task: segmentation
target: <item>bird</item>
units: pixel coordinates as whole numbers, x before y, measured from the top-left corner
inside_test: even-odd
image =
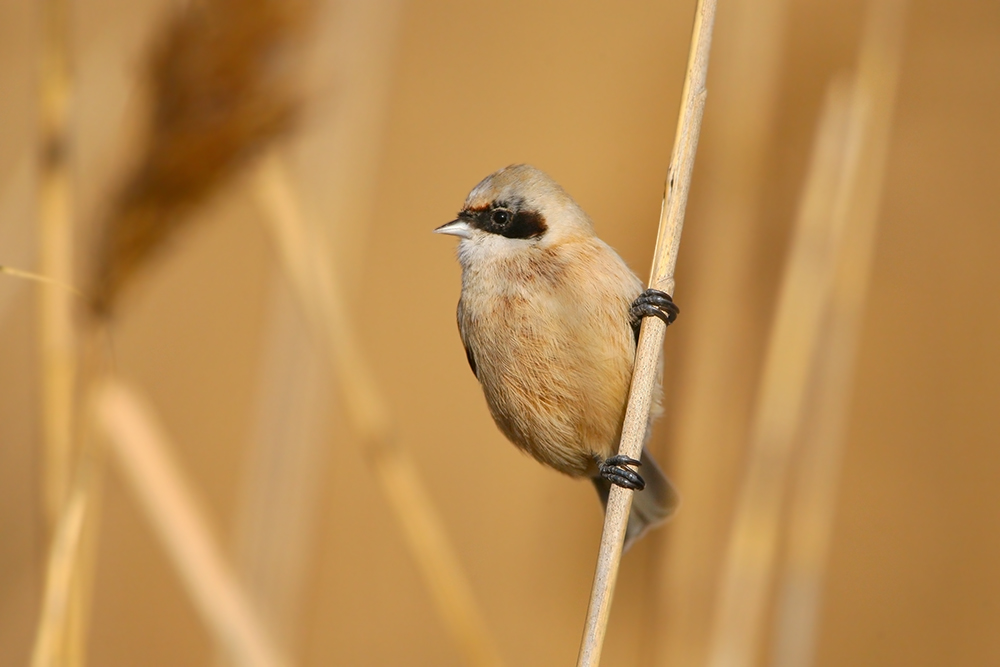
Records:
[[[680,312],[667,293],[647,288],[614,250],[597,237],[591,219],[563,188],[544,172],[527,164],[514,164],[490,174],[471,190],[456,218],[433,231],[458,237],[457,255],[462,270],[461,293],[457,309],[458,327],[469,365],[481,385],[492,419],[509,441],[541,463],[572,477],[591,479],[605,508],[613,484],[635,491],[623,546],[627,550],[642,534],[672,516],[678,504],[678,493],[644,445],[639,461],[617,454],[628,396],[641,319],[653,315],[669,326]],[[646,430],[647,442],[653,421],[661,412],[662,360]]]

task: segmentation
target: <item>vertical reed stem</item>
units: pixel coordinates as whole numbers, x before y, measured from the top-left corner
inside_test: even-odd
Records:
[[[716,6],[716,0],[699,0],[696,10],[693,32],[674,145],[667,177],[649,286],[672,294],[674,290],[674,273],[707,91],[705,86]],[[624,535],[632,500],[632,491],[613,485],[609,498],[591,598],[578,660],[578,667],[596,667],[599,663],[623,546]],[[634,459],[639,458],[646,430],[654,384],[666,326],[654,318],[646,318],[641,328],[619,453]]]
[[[41,359],[41,428],[43,447],[43,493],[42,504],[53,551],[50,562],[57,563],[56,552],[75,559],[64,563],[47,580],[48,586],[61,586],[63,590],[46,590],[46,601],[53,595],[64,597],[55,614],[50,613],[40,619],[34,660],[74,667],[82,663],[86,618],[85,595],[77,574],[80,539],[86,531],[87,499],[76,497],[72,506],[67,505],[73,460],[75,357],[75,338],[73,328],[73,293],[61,286],[73,283],[73,253],[70,115],[71,90],[69,0],[45,0],[41,6],[42,37],[39,90],[40,135],[38,202],[39,226],[39,272],[48,279],[39,288],[39,344]],[[63,510],[72,513],[61,520]]]
[[[42,6],[43,40],[40,79],[40,167],[38,196],[39,226],[39,273],[53,282],[39,288],[39,317],[42,376],[42,433],[44,452],[44,508],[50,531],[53,531],[65,501],[71,469],[75,369],[72,312],[72,293],[54,283],[73,284],[72,267],[72,200],[69,156],[70,148],[69,123],[71,90],[70,85],[68,0],[45,0]]]

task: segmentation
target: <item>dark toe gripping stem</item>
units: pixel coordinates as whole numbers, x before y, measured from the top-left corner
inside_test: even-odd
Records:
[[[639,492],[645,488],[645,482],[642,477],[628,466],[641,466],[640,461],[621,455],[615,455],[603,461],[600,465],[600,475],[613,484]]]
[[[662,291],[650,288],[637,297],[629,309],[630,322],[637,340],[642,319],[651,316],[661,319],[667,327],[674,322],[680,310],[673,301],[670,295]]]

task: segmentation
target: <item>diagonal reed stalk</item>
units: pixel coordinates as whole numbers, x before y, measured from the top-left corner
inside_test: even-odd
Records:
[[[149,408],[127,385],[109,378],[93,392],[96,421],[106,435],[109,451],[113,454],[163,545],[203,621],[236,664],[248,667],[281,667],[291,664],[273,643],[216,542],[181,471],[172,457],[169,439]]]
[[[284,165],[277,156],[271,154],[257,173],[256,193],[277,246],[281,262],[305,316],[324,348],[353,430],[366,452],[374,473],[403,531],[406,541],[449,631],[469,665],[499,667],[503,663],[457,556],[413,460],[397,441],[393,432],[388,408],[362,355],[361,348],[351,328],[343,294],[323,246],[301,214]]]
[[[804,417],[804,429],[791,498],[785,565],[778,587],[772,664],[776,667],[801,667],[813,664],[827,555],[832,533],[842,452],[845,446],[856,353],[871,272],[879,208],[891,131],[891,124],[902,56],[906,0],[884,0],[870,3],[849,102],[849,115],[858,149],[852,162],[845,162],[833,210],[845,219],[847,243],[838,261],[822,339],[809,389],[810,399]]]
[[[696,10],[688,63],[674,143],[661,212],[649,287],[672,294],[674,290],[674,273],[707,91],[705,87],[716,5],[715,0],[699,0]],[[578,667],[596,667],[599,663],[621,556],[625,531],[632,500],[632,491],[614,485],[610,493],[590,603],[578,660]],[[623,424],[619,453],[634,459],[639,458],[646,430],[654,385],[666,327],[656,318],[646,318],[643,322],[638,343],[628,404]]]
[[[848,117],[848,92],[842,84],[830,87],[819,124],[796,221],[766,355],[749,441],[748,460],[723,568],[716,609],[708,664],[712,667],[750,666],[755,663],[765,619],[767,595],[778,550],[783,487],[802,413],[811,363],[815,356],[836,262],[843,238],[843,223],[832,212],[844,165],[857,150],[857,141]]]

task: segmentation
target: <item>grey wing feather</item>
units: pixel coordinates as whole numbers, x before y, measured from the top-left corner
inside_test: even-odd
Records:
[[[466,354],[469,365],[474,375],[478,378],[476,362],[474,355],[467,342],[464,330],[462,325],[463,305],[461,298],[458,303],[456,316],[460,335]]]

